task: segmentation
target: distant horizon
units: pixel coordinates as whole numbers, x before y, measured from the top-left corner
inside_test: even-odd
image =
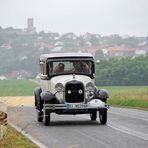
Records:
[[[39,30],[35,27],[37,26],[33,26],[36,28],[36,32],[38,33],[42,31],[43,31],[46,33],[51,33],[49,32],[53,33],[57,33],[61,35],[68,33],[73,33],[78,36],[83,35],[87,33],[93,34],[97,34],[101,36],[102,37],[103,36],[107,36],[118,35],[122,37],[122,36],[137,37],[148,37],[148,35],[146,36],[139,36],[127,34],[123,34],[115,33],[107,34],[103,35],[99,33],[91,32],[85,32],[81,34],[70,31],[69,32],[65,32],[61,33],[60,31],[60,33],[56,31],[55,31],[48,30],[50,31],[45,30],[47,31],[43,30]],[[17,28],[13,26],[10,26],[6,27],[0,26],[2,29],[12,28],[15,29],[19,29],[24,30],[28,27],[24,28]]]

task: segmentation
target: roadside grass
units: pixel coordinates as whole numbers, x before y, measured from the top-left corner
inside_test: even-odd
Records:
[[[9,125],[7,125],[7,133],[4,138],[0,140],[0,147],[3,148],[39,148],[38,146],[33,143],[24,136]]]
[[[108,90],[109,91],[109,95],[110,99],[109,97],[108,102],[110,105],[116,106],[129,107],[139,108],[148,109],[148,86],[105,86],[103,87],[99,87],[97,88],[101,89],[103,88]]]
[[[0,96],[31,96],[35,95],[33,94],[35,86],[36,86],[36,84],[28,80],[0,80]]]
[[[4,97],[5,96],[33,96],[34,89],[36,86],[36,84],[28,80],[0,80],[0,96]],[[7,148],[38,148],[38,146],[33,143],[24,136],[9,125],[7,127],[7,132],[6,136],[2,139],[0,141],[0,147]]]

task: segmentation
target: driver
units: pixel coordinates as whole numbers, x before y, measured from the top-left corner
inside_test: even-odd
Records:
[[[66,66],[62,63],[59,63],[55,68],[53,72],[56,73],[60,73],[64,72],[64,67]]]

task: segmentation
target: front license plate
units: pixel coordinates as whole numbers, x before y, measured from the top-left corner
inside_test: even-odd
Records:
[[[69,109],[80,109],[88,107],[87,106],[87,104],[66,104],[68,110]]]

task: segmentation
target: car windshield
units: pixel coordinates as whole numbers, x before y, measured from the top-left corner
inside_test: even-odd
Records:
[[[49,75],[54,75],[69,74],[84,74],[88,75],[89,74],[90,76],[92,67],[92,61],[88,60],[61,60],[59,61],[52,61],[48,63],[49,71]]]

